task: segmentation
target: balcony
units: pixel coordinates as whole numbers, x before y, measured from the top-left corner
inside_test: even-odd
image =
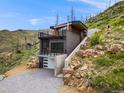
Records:
[[[65,35],[66,34],[60,34],[59,32],[57,33],[53,32],[55,31],[51,32],[49,31],[48,33],[38,32],[38,39],[64,39]]]

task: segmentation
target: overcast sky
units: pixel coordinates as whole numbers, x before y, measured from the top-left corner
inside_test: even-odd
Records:
[[[80,20],[81,18],[85,18],[88,16],[96,14],[100,12],[101,11],[105,10],[109,5],[109,0],[0,0],[0,29],[7,29],[11,30],[20,29],[48,29],[49,27],[50,26],[55,24],[56,20],[56,15],[58,12],[59,16],[59,23],[66,22],[67,20],[67,16],[70,16],[71,7],[73,6],[74,8],[74,13],[76,17],[77,20]],[[118,1],[116,0],[112,0],[111,3],[111,5],[114,4],[115,1]]]

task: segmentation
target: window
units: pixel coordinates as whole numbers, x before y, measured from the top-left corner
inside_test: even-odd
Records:
[[[58,42],[56,43],[51,43],[51,52],[54,53],[64,53],[64,43],[62,42]]]
[[[66,36],[66,27],[59,29],[59,35],[62,36]]]

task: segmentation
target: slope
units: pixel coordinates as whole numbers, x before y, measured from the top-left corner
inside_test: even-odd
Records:
[[[64,84],[69,86],[77,88],[82,93],[123,93],[124,91],[124,78],[123,80],[124,74],[124,19],[122,15],[123,15],[124,11],[122,11],[124,8],[124,1],[122,1],[114,5],[102,13],[93,18],[93,16],[87,23],[87,25],[91,28],[98,28],[102,31],[97,32],[91,37],[87,40],[86,44],[81,47],[79,52],[77,52],[74,58],[70,61],[68,69],[65,71],[64,72]],[[112,13],[113,14],[109,15],[111,11]],[[107,28],[109,24],[109,26],[111,27]]]

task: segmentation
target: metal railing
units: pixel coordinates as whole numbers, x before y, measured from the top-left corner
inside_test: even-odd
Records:
[[[42,51],[38,54],[41,55],[47,55],[54,56],[63,54],[67,54],[63,52],[64,53],[56,53],[44,51]]]
[[[41,38],[46,37],[64,37],[67,36],[63,33],[60,33],[60,32],[57,34],[56,34],[53,32],[43,33],[45,32],[38,32],[38,38],[39,38],[43,37]]]
[[[38,32],[38,37],[50,37],[52,35],[48,34],[42,32]]]

